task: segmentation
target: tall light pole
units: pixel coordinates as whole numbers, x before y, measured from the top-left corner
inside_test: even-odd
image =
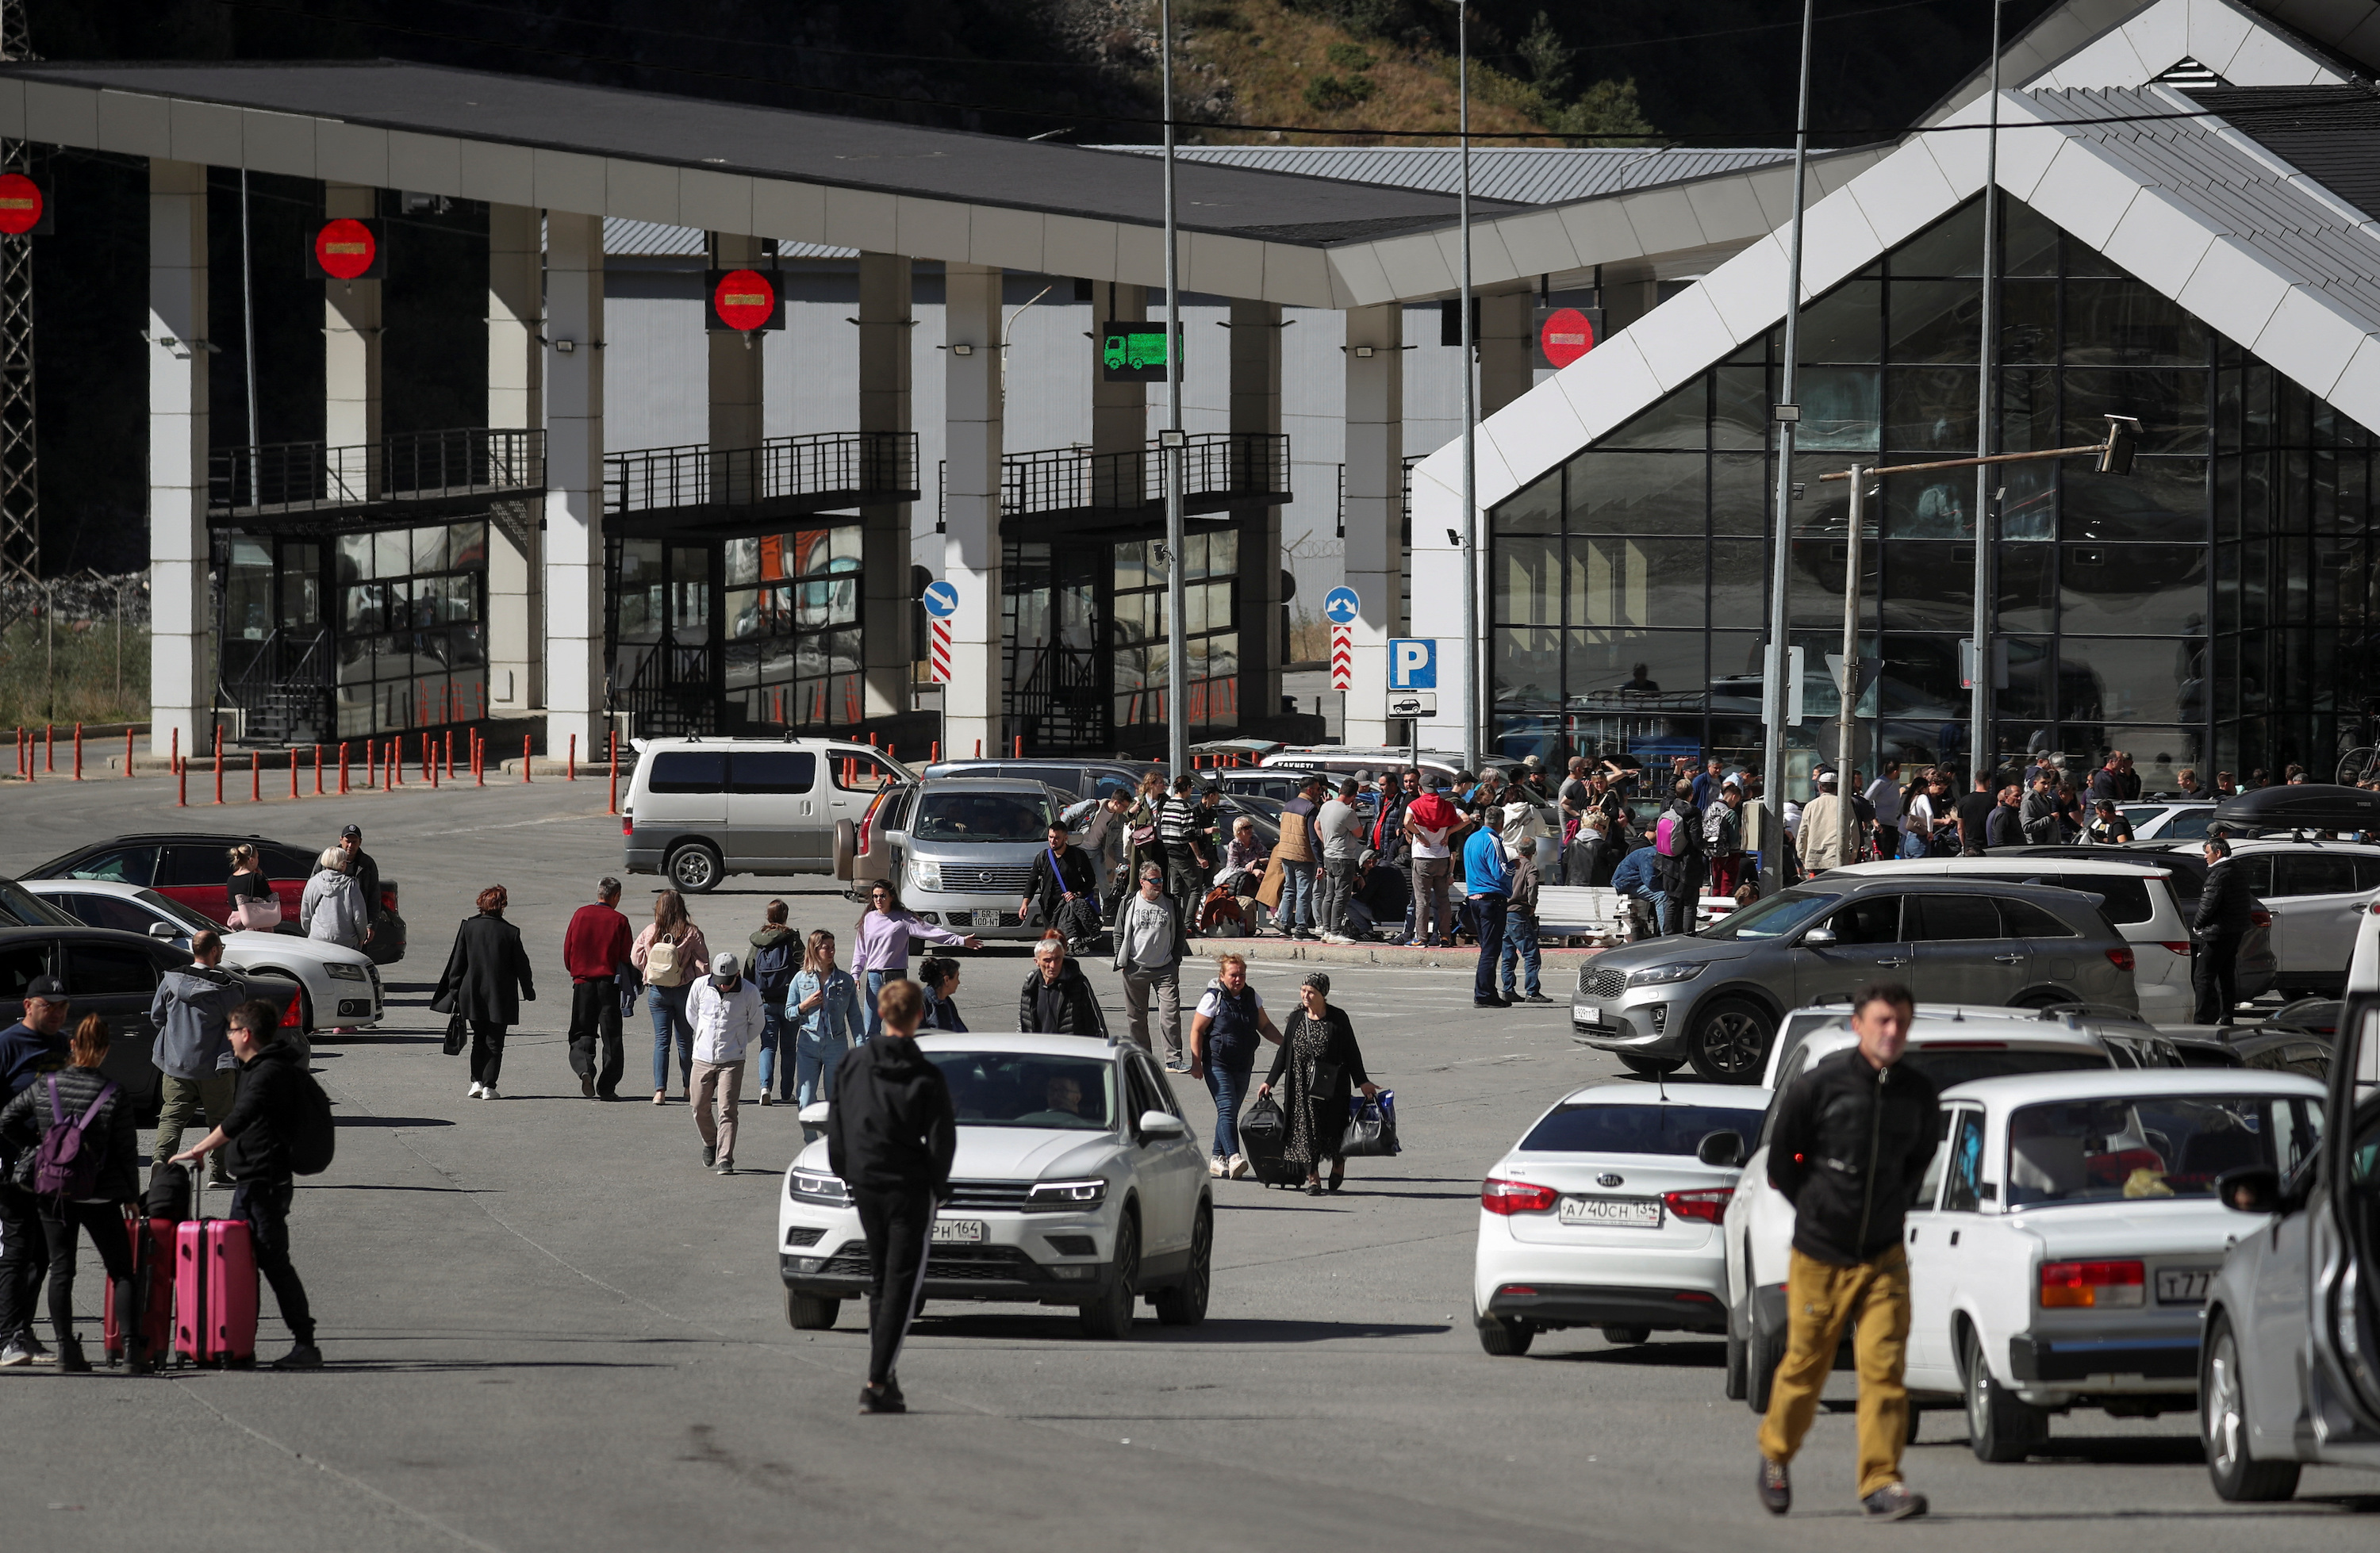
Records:
[[[1476,398],[1473,330],[1473,264],[1470,225],[1470,177],[1467,75],[1467,0],[1458,0],[1458,131],[1461,180],[1459,192],[1461,351],[1463,384],[1462,479],[1465,576],[1463,621],[1469,710],[1463,731],[1463,769],[1478,772],[1490,711],[1493,655],[1482,645],[1482,621],[1487,613],[1483,596],[1489,574],[1481,550],[1476,495],[1475,463]]]
[[[1170,771],[1178,775],[1190,770],[1187,724],[1184,548],[1185,544],[1182,468],[1186,443],[1183,422],[1183,365],[1181,358],[1180,290],[1176,225],[1174,91],[1171,62],[1171,0],[1160,0],[1160,67],[1164,79],[1163,112],[1163,183],[1169,420],[1160,438],[1166,497],[1168,749]]]
[[[1761,831],[1760,880],[1764,894],[1781,887],[1782,807],[1784,800],[1789,616],[1789,578],[1791,545],[1792,460],[1799,406],[1796,397],[1799,316],[1809,133],[1815,0],[1803,0],[1787,292],[1783,343],[1784,358],[1779,400],[1773,414],[1778,432],[1778,454],[1764,692],[1765,753],[1762,799],[1767,807]],[[1844,803],[1851,795],[1839,785]],[[1838,783],[1848,783],[1847,770]]]
[[[1973,527],[1975,538],[1970,721],[1970,779],[1980,773],[1995,747],[1990,734],[1996,667],[1994,651],[1996,504],[1992,499],[1996,472],[1990,465],[1977,466]],[[1998,318],[1997,279],[1998,255],[1997,139],[2000,79],[2002,0],[1991,0],[1992,16],[1985,174],[1976,456],[1988,456],[1994,441],[1995,378]]]

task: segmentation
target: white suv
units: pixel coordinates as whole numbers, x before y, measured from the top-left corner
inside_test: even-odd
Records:
[[[2361,843],[2291,839],[2231,840],[2232,866],[2245,872],[2251,891],[2271,914],[2273,950],[2277,965],[2274,983],[2285,1000],[2315,993],[2336,994],[2343,986],[2360,920],[2380,895],[2380,845]],[[2175,849],[2196,852],[2204,843],[2193,843]]]
[[[1192,1325],[1204,1319],[1211,1280],[1213,1213],[1206,1159],[1160,1069],[1138,1049],[1082,1036],[971,1035],[921,1036],[917,1044],[949,1084],[958,1124],[950,1196],[936,1215],[925,1275],[923,1299],[1021,1302],[1075,1306],[1086,1336],[1111,1340],[1128,1335],[1137,1299],[1148,1298],[1163,1324]],[[868,1266],[864,1233],[844,1183],[831,1171],[823,1139],[808,1146],[787,1170],[777,1239],[788,1321],[798,1329],[822,1329],[834,1325],[842,1301],[867,1293]],[[825,1121],[828,1108],[815,1104],[800,1119],[812,1126]]]

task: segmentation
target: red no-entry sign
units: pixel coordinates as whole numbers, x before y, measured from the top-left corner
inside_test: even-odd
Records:
[[[717,326],[743,333],[782,326],[777,288],[769,274],[750,269],[737,269],[712,275],[711,309]]]
[[[338,218],[326,222],[317,232],[313,244],[313,256],[323,275],[346,281],[365,278],[377,273],[381,251],[378,237],[370,224],[356,218]]]
[[[39,185],[24,175],[12,172],[0,176],[0,233],[15,236],[30,233],[42,220],[44,208],[44,197]]]
[[[1539,328],[1539,346],[1546,360],[1558,369],[1566,367],[1589,352],[1597,343],[1593,324],[1585,313],[1574,308],[1560,308],[1546,315]]]

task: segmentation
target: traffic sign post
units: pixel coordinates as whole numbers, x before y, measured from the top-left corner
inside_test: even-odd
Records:
[[[740,333],[748,337],[755,332],[783,329],[784,318],[782,295],[772,276],[756,270],[742,268],[731,270],[708,271],[706,291],[710,300],[705,324],[709,331]]]
[[[953,618],[959,606],[959,595],[954,586],[945,579],[929,583],[921,595],[921,603],[929,615],[929,655],[932,683],[942,686],[952,683]]]
[[[1332,589],[1323,601],[1323,613],[1332,624],[1331,689],[1343,692],[1353,688],[1353,625],[1360,613],[1360,599],[1354,588],[1342,585]]]
[[[308,260],[309,278],[327,278],[346,281],[384,278],[385,256],[378,222],[341,216],[323,223],[310,241]]]
[[[1436,714],[1438,709],[1436,691],[1406,692],[1390,691],[1388,703],[1389,716],[1409,718]]]
[[[1391,638],[1389,643],[1389,688],[1391,692],[1427,690],[1435,691],[1438,686],[1437,641],[1433,638]]]

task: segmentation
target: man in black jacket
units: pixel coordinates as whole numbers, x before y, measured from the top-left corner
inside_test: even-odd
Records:
[[[240,1078],[236,1099],[222,1123],[190,1149],[174,1158],[176,1163],[192,1163],[217,1148],[225,1149],[225,1169],[236,1183],[228,1216],[249,1224],[256,1265],[271,1287],[295,1341],[290,1353],[272,1364],[275,1369],[311,1369],[322,1366],[308,1295],[290,1260],[287,1218],[295,1193],[288,1139],[302,1121],[298,1110],[304,1103],[305,1060],[295,1045],[277,1038],[280,1013],[268,1002],[251,1000],[228,1015],[228,1033]]]
[[[1029,918],[1038,905],[1041,926],[1063,933],[1071,942],[1096,936],[1101,927],[1096,867],[1089,854],[1070,844],[1068,829],[1062,821],[1054,819],[1047,828],[1045,851],[1036,858],[1026,890],[1020,903],[1020,916]]]
[[[941,1072],[918,1052],[913,1038],[924,1012],[919,985],[905,979],[886,984],[878,999],[882,1033],[847,1054],[835,1071],[825,1130],[831,1169],[846,1185],[861,1221],[870,1263],[870,1368],[859,1404],[863,1413],[905,1413],[895,1373],[898,1352],[921,1296],[930,1228],[938,1203],[947,1197],[955,1145],[955,1112]]]
[[[1046,936],[1034,946],[1035,970],[1028,974],[1021,989],[1017,1029],[1023,1033],[1066,1034],[1104,1037],[1107,1029],[1095,992],[1078,965],[1069,958],[1064,942],[1055,936]]]
[[[2209,867],[2192,925],[2193,952],[2192,980],[2196,1004],[2193,1022],[2203,1025],[2229,1024],[2237,1002],[2236,964],[2244,936],[2250,925],[2254,904],[2246,873],[2230,862],[2230,843],[2218,837],[2205,842],[2203,852]]]
[[[1788,1464],[1806,1435],[1848,1321],[1856,1323],[1858,1493],[1870,1518],[1897,1520],[1925,1513],[1926,1500],[1905,1486],[1899,1468],[1910,1408],[1904,1382],[1911,1292],[1901,1225],[1937,1145],[1937,1091],[1927,1079],[1900,1062],[1914,1009],[1911,992],[1899,984],[1876,984],[1857,993],[1852,1022],[1859,1045],[1814,1063],[1779,1098],[1767,1152],[1769,1179],[1797,1210],[1787,1287],[1788,1348],[1775,1373],[1770,1402],[1759,1434],[1759,1495],[1766,1509],[1782,1515],[1791,1505]]]

